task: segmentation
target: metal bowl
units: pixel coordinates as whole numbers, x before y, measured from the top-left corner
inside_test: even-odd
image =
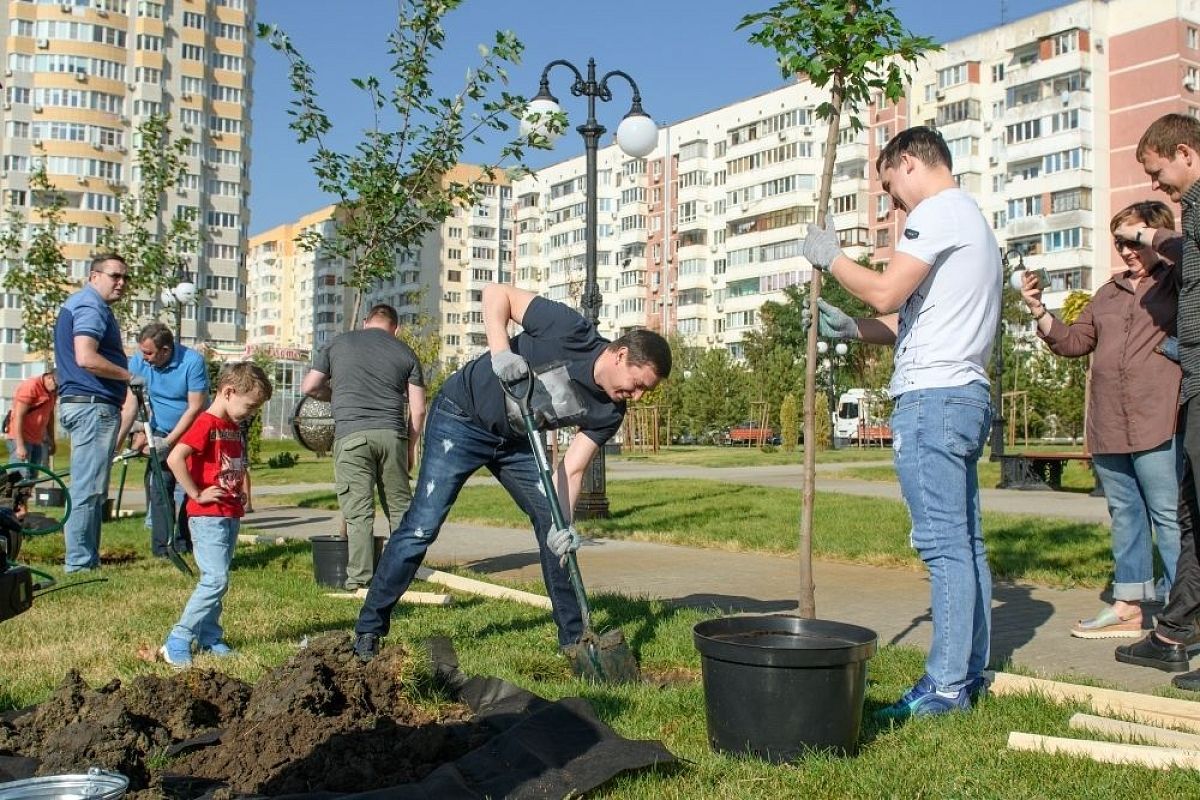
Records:
[[[0,800],[117,800],[125,795],[130,781],[120,773],[106,771],[93,767],[85,774],[72,774],[47,776],[0,783]]]
[[[299,444],[310,451],[323,455],[331,451],[334,439],[334,423],[331,403],[305,396],[297,404],[292,417],[292,428],[294,437]]]

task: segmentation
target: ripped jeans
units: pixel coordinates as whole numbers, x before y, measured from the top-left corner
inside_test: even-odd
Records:
[[[566,570],[546,546],[546,537],[552,522],[548,503],[542,491],[537,464],[527,439],[505,439],[480,427],[466,412],[442,394],[432,404],[425,426],[423,454],[411,504],[385,546],[355,626],[356,633],[386,635],[390,627],[390,617],[399,598],[410,585],[436,537],[463,485],[481,467],[487,467],[530,519],[539,548],[543,577],[550,597],[560,645],[574,644],[582,633],[582,616]]]

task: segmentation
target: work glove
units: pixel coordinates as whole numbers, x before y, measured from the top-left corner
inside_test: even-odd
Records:
[[[582,539],[573,525],[568,524],[566,528],[552,527],[546,536],[547,547],[556,555],[560,557],[560,563],[565,564],[567,554],[575,552],[579,549]]]
[[[826,212],[825,225],[823,229],[814,224],[809,223],[801,254],[817,269],[827,273],[830,266],[837,257],[842,254],[841,248],[832,214]]]
[[[1168,336],[1162,340],[1159,345],[1156,346],[1155,350],[1169,359],[1178,363],[1179,362],[1178,339],[1173,336]]]
[[[508,349],[492,354],[491,361],[492,371],[503,384],[513,384],[529,375],[529,365],[525,358]]]
[[[146,383],[144,377],[139,375],[135,375],[130,377],[129,386],[132,388],[140,389],[145,387]]]
[[[150,444],[153,451],[160,459],[166,456],[171,448],[164,437],[155,436],[151,436],[150,440]]]
[[[818,298],[817,302],[819,311],[818,324],[818,334],[823,338],[859,340],[861,336],[857,321],[830,303]],[[811,316],[807,304],[801,311],[801,328],[807,330],[811,323]]]

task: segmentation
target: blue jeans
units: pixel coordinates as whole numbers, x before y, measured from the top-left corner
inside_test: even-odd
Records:
[[[99,567],[100,532],[116,436],[120,421],[120,410],[115,406],[106,404],[60,403],[60,419],[62,427],[68,432],[71,444],[70,465],[70,487],[71,512],[64,527],[66,549],[64,570],[69,573]]]
[[[1093,454],[1093,465],[1103,487],[1111,518],[1112,547],[1115,569],[1113,596],[1116,600],[1133,601],[1152,600],[1156,598],[1153,563],[1153,545],[1155,540],[1164,565],[1165,579],[1168,591],[1173,584],[1180,552],[1180,536],[1178,518],[1178,490],[1182,475],[1182,448],[1180,437],[1172,437],[1157,448],[1128,454]],[[1155,534],[1152,540],[1151,524]]]
[[[194,557],[200,572],[200,578],[177,623],[170,632],[170,636],[189,642],[195,641],[201,649],[210,647],[223,639],[223,630],[220,624],[223,597],[228,589],[229,573],[241,520],[232,517],[194,516],[189,518]]]
[[[25,462],[44,466],[47,462],[48,447],[43,443],[41,444],[27,444]],[[6,440],[10,462],[15,463],[17,459],[15,453],[16,447],[14,439],[10,438]],[[47,477],[43,474],[38,474],[32,469],[21,470],[27,479]]]
[[[894,462],[912,523],[911,542],[929,569],[931,589],[932,642],[925,669],[939,691],[957,691],[976,678],[986,668],[990,650],[991,576],[983,540],[976,467],[990,428],[991,408],[987,385],[973,382],[967,386],[913,390],[896,398],[892,419]]]
[[[546,537],[552,522],[548,503],[542,492],[537,464],[527,439],[506,440],[481,428],[451,400],[440,394],[432,405],[425,427],[423,456],[413,494],[413,501],[385,546],[355,627],[356,633],[386,634],[390,627],[390,616],[399,598],[410,585],[430,545],[434,542],[462,486],[477,469],[486,466],[531,520],[538,545],[543,577],[551,602],[560,645],[574,644],[582,633],[582,616],[566,570],[546,547]]]

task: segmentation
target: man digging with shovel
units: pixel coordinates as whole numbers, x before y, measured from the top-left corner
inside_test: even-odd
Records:
[[[378,652],[380,638],[388,632],[392,610],[414,577],[464,483],[481,467],[487,467],[531,520],[539,547],[543,576],[553,608],[560,646],[569,654],[584,633],[584,620],[563,560],[580,546],[579,536],[569,521],[586,467],[602,445],[620,429],[628,400],[636,400],[670,374],[672,359],[668,342],[656,333],[637,329],[611,343],[600,337],[593,325],[567,306],[510,286],[491,284],[483,290],[483,317],[489,352],[474,359],[449,378],[431,406],[426,422],[424,450],[412,503],[384,549],[355,628],[355,653],[367,661]],[[542,430],[574,425],[580,426],[558,467],[554,484],[568,523],[564,529],[553,524],[549,503],[540,485],[539,469],[516,404],[506,400],[505,387],[526,381],[535,376],[533,410]],[[508,322],[523,326],[523,332],[509,340]]]

